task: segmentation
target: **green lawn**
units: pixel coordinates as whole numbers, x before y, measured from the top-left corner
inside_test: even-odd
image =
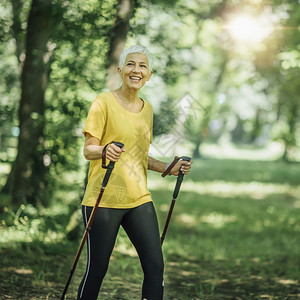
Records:
[[[300,299],[299,282],[299,248],[300,169],[298,164],[275,162],[206,159],[194,162],[191,174],[185,178],[176,204],[171,222],[163,248],[165,259],[165,300],[229,299]],[[4,209],[10,199],[1,197],[0,216],[2,223],[0,230],[0,291],[1,299],[59,299],[80,241],[66,241],[64,233],[70,214],[78,202],[74,193],[74,186],[64,186],[64,190],[57,194],[57,198],[51,208],[38,210],[28,205],[12,211]],[[142,277],[139,261],[123,230],[121,230],[101,292],[101,299],[139,299]],[[150,173],[149,184],[162,228],[169,206],[176,178],[170,176],[163,180],[158,174]],[[76,299],[76,291],[85,267],[85,252],[84,250],[70,286],[67,299]]]

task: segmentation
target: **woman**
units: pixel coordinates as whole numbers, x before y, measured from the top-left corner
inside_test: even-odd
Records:
[[[123,227],[138,253],[144,274],[144,280],[142,290],[142,299],[153,300],[159,300],[163,298],[163,258],[160,243],[158,224],[150,193],[147,188],[147,169],[163,173],[166,168],[167,164],[148,156],[149,146],[152,140],[153,109],[149,103],[138,96],[139,91],[152,76],[152,58],[148,50],[140,46],[135,46],[127,49],[121,54],[118,72],[122,80],[122,86],[115,91],[103,93],[97,96],[90,109],[83,131],[85,135],[84,154],[85,158],[90,161],[90,167],[87,187],[82,203],[83,218],[86,225],[100,190],[102,181],[106,170],[101,167],[102,152],[105,145],[110,144],[106,149],[106,158],[113,162],[117,162],[104,193],[87,239],[88,257],[86,272],[78,289],[78,299],[92,300],[97,298],[102,281],[106,273],[109,261],[120,225]],[[190,163],[183,161],[176,163],[170,173],[177,176],[180,169],[185,174],[189,173]],[[124,147],[121,149],[110,141],[116,141],[124,143]]]

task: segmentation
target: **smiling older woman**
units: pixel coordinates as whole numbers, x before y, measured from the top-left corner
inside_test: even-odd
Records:
[[[88,182],[82,204],[82,209],[85,227],[95,204],[105,172],[101,165],[101,159],[104,146],[110,144],[106,149],[106,157],[110,160],[117,163],[105,191],[95,217],[92,228],[88,235],[87,242],[88,257],[87,262],[87,268],[78,290],[78,299],[92,300],[97,299],[102,282],[107,270],[109,261],[115,242],[119,227],[122,226],[136,249],[139,256],[144,274],[144,280],[142,290],[142,299],[155,300],[163,299],[163,258],[161,249],[157,219],[150,192],[147,187],[147,169],[163,173],[166,168],[167,164],[148,156],[149,147],[152,140],[153,110],[149,103],[138,96],[138,92],[152,76],[152,60],[151,55],[147,49],[141,46],[135,46],[127,49],[121,54],[118,72],[122,80],[122,86],[115,91],[102,93],[97,96],[90,109],[83,131],[85,136],[84,153],[85,158],[90,161]],[[178,175],[179,169],[185,174],[189,173],[190,163],[180,160],[171,171],[171,175]],[[124,143],[125,147],[121,148],[109,142],[118,141]]]

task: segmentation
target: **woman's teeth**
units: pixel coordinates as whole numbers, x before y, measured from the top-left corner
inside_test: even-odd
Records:
[[[139,81],[141,78],[133,76],[132,76],[129,78],[135,81]]]

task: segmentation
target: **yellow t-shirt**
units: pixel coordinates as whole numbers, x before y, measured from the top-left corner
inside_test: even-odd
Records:
[[[147,187],[148,152],[150,144],[152,140],[153,114],[152,106],[146,100],[140,113],[136,113],[130,112],[120,105],[114,95],[110,92],[106,92],[98,95],[92,104],[83,130],[84,134],[89,133],[100,140],[100,145],[105,145],[112,141],[123,142],[125,149],[120,158],[116,163],[102,197],[99,207],[118,208],[131,208],[136,207],[144,203],[152,201],[150,192]],[[101,167],[102,159],[90,161],[90,165],[88,178],[88,182],[82,204],[88,206],[94,206],[100,191],[102,183],[106,170]]]

